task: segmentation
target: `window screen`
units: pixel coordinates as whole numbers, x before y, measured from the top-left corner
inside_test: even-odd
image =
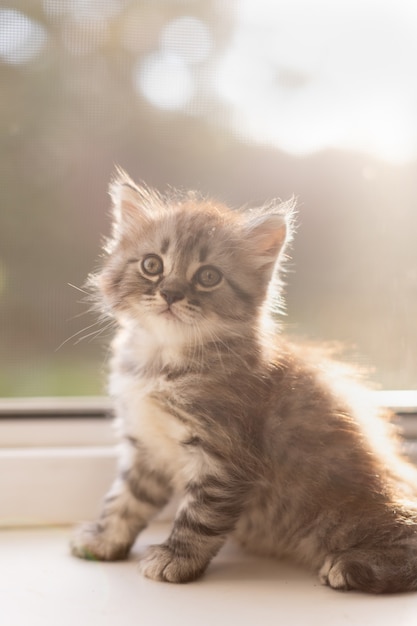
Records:
[[[103,389],[106,349],[111,330],[89,313],[82,286],[89,272],[96,268],[103,236],[109,233],[109,201],[106,187],[117,163],[135,179],[164,190],[169,186],[198,189],[235,207],[296,195],[299,204],[298,231],[288,269],[286,332],[315,340],[340,341],[347,356],[372,369],[371,377],[385,388],[409,388],[417,385],[417,71],[417,5],[411,0],[341,0],[337,2],[301,0],[233,0],[229,2],[188,0],[12,0],[0,7],[1,136],[0,155],[0,396],[14,396],[99,394]]]

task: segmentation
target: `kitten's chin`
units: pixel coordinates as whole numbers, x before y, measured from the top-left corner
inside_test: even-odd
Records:
[[[181,321],[179,317],[170,309],[169,308],[159,313],[158,317],[165,320],[170,321]]]

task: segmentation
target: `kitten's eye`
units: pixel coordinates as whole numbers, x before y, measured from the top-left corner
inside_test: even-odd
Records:
[[[222,279],[222,275],[219,270],[212,266],[204,266],[199,269],[196,275],[196,279],[198,283],[202,286],[207,288],[216,286],[220,283]]]
[[[144,273],[153,276],[160,275],[163,271],[163,262],[161,258],[157,255],[153,254],[149,254],[142,260],[141,267]]]

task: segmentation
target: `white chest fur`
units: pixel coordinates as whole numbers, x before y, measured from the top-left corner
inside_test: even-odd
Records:
[[[179,488],[207,466],[206,454],[198,447],[186,444],[195,434],[191,425],[171,414],[168,408],[164,408],[154,398],[158,392],[170,392],[169,384],[157,373],[153,376],[149,375],[156,362],[155,345],[148,337],[140,337],[140,344],[136,333],[134,339],[126,333],[120,333],[113,346],[115,350],[110,381],[110,392],[115,404],[117,418],[117,427],[120,434],[139,440],[146,448],[156,466],[168,472]],[[172,349],[165,349],[162,358],[160,349],[157,358],[165,365],[169,364],[181,365],[181,351]]]
[[[190,470],[196,459],[189,446],[184,444],[192,435],[189,427],[162,407],[150,396],[156,388],[151,384],[144,384],[141,380],[137,381],[125,376],[114,373],[111,379],[112,394],[114,398],[117,417],[117,428],[120,434],[136,439],[143,444],[151,455],[154,464],[169,472],[178,488],[182,488],[187,480]]]
[[[175,469],[178,464],[180,453],[184,443],[190,436],[190,431],[185,424],[160,406],[150,395],[155,391],[155,386],[148,382],[137,381],[125,375],[121,376],[116,373],[112,376],[111,389],[115,401],[118,418],[118,426],[122,435],[127,435],[139,440],[151,451],[156,460]]]

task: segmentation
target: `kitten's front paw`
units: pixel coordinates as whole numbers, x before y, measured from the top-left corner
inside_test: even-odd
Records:
[[[79,525],[75,531],[70,544],[71,551],[73,555],[89,560],[105,560],[112,561],[126,559],[130,547],[111,540],[103,527],[97,522],[90,522]]]
[[[196,579],[202,574],[207,565],[202,566],[197,560],[190,557],[175,556],[167,544],[150,546],[140,561],[139,568],[142,574],[148,578],[155,580],[176,583],[185,583]]]

